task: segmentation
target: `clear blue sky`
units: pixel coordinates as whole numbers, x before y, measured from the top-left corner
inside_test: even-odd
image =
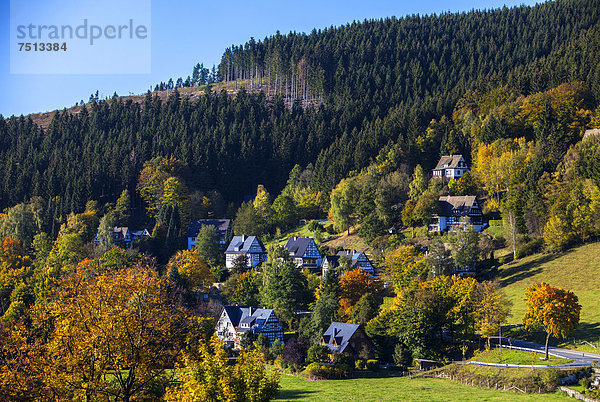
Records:
[[[437,0],[406,1],[360,0],[297,0],[241,1],[151,0],[151,40],[151,74],[122,75],[10,75],[9,40],[10,1],[2,0],[0,7],[0,47],[3,51],[0,60],[0,113],[5,117],[54,110],[58,108],[69,107],[79,100],[88,100],[90,94],[98,90],[101,97],[112,95],[115,91],[120,95],[143,93],[158,82],[189,75],[194,65],[200,61],[209,66],[218,63],[224,49],[231,44],[240,44],[252,37],[258,40],[279,31],[284,34],[290,31],[309,32],[314,28],[337,26],[349,22],[382,17],[461,11],[537,3],[531,0],[459,0],[452,2]],[[31,3],[31,11],[35,16],[37,2],[51,3],[53,0],[18,0]],[[82,2],[99,0],[78,0]]]

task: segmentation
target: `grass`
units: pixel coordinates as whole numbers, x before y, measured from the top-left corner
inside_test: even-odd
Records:
[[[506,401],[539,400],[540,394],[525,394],[497,391],[491,389],[467,386],[455,383],[449,380],[434,378],[381,377],[377,378],[358,378],[342,380],[307,381],[302,377],[283,374],[281,380],[281,390],[277,400],[296,401],[346,401],[350,400],[371,401],[395,401],[399,400],[430,401],[446,401],[450,400],[471,401]],[[556,394],[544,394],[543,399],[548,400],[566,400],[564,395]]]
[[[553,286],[559,286],[572,291],[577,295],[582,306],[580,324],[572,337],[596,343],[600,338],[600,308],[598,304],[600,297],[600,242],[586,245],[558,254],[538,254],[505,264],[499,268],[498,278],[508,297],[513,302],[511,323],[520,323],[525,312],[526,308],[523,298],[527,287],[533,283],[543,281]],[[571,339],[564,346],[575,346]],[[590,351],[598,351],[590,347]]]
[[[273,244],[284,245],[288,238],[296,236],[301,237],[314,237],[314,233],[308,229],[308,223],[303,225],[298,226],[293,229],[281,234],[281,236],[276,237],[271,240],[265,244],[265,248]]]
[[[572,360],[550,356],[548,361],[540,360],[540,357],[545,357],[541,354],[534,354],[527,352],[515,350],[510,350],[490,349],[492,350],[482,352],[475,355],[470,360],[489,363],[515,364],[522,365],[546,365],[567,364],[572,362]]]

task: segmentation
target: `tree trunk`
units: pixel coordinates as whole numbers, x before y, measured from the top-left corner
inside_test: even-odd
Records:
[[[548,345],[549,343],[550,333],[547,333],[547,335],[545,345],[545,359],[543,359],[547,361],[549,358]]]
[[[415,230],[414,225],[412,228],[411,226],[412,232],[412,237],[414,240],[415,236]]]

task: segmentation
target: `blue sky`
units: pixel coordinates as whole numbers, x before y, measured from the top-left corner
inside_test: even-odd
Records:
[[[252,37],[258,40],[279,31],[284,34],[290,31],[309,32],[314,28],[322,28],[365,19],[414,14],[440,13],[446,11],[464,11],[537,3],[530,0],[459,0],[452,2],[437,0],[403,1],[383,1],[329,0],[245,1],[231,0],[226,2],[189,0],[151,0],[151,74],[103,75],[62,74],[58,75],[10,74],[9,30],[10,16],[10,1],[2,1],[0,7],[0,47],[3,51],[0,57],[0,115],[7,116],[48,111],[72,106],[76,101],[89,99],[90,94],[98,90],[102,98],[116,92],[120,95],[137,94],[142,93],[160,81],[190,75],[193,65],[202,61],[207,67],[218,63],[225,48],[232,44],[240,44]],[[36,15],[36,3],[52,4],[52,0],[17,0],[30,4],[33,19]],[[89,1],[95,3],[99,0],[78,0],[79,4]]]

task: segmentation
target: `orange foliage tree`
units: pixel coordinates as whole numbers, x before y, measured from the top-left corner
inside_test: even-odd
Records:
[[[339,281],[340,291],[340,299],[341,315],[345,317],[349,317],[354,307],[361,297],[369,293],[375,293],[381,289],[381,283],[363,270],[362,268],[356,268],[345,273],[341,276]]]
[[[578,297],[572,292],[559,287],[553,287],[543,282],[533,284],[527,288],[524,300],[528,308],[523,318],[523,322],[527,329],[543,328],[547,335],[545,343],[545,359],[548,360],[548,343],[550,336],[561,337],[566,337],[575,330],[579,322],[581,306],[578,302]]]

